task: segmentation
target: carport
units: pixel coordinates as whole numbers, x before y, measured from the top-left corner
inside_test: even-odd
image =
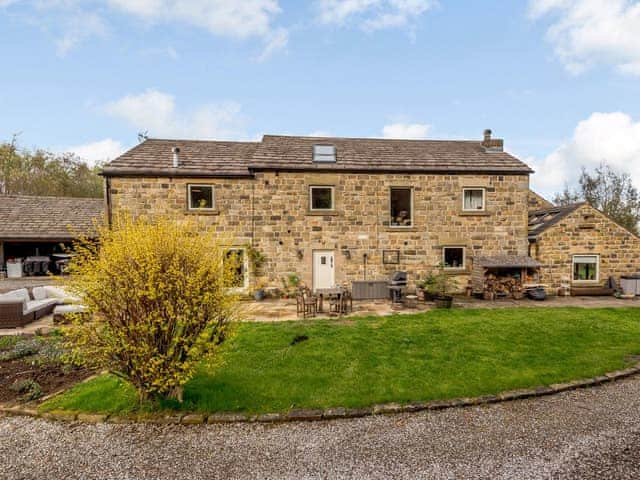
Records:
[[[37,267],[36,272],[41,270],[38,265],[49,263],[54,271],[56,255],[64,253],[65,249],[77,238],[82,235],[91,235],[95,230],[95,223],[102,218],[104,204],[102,199],[86,198],[0,195],[0,268],[6,272],[7,261],[32,258],[31,264]]]

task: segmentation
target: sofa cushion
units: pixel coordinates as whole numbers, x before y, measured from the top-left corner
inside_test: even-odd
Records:
[[[8,292],[1,295],[0,294],[0,298],[16,298],[21,299],[24,301],[29,302],[31,299],[28,290],[25,288],[21,288],[23,289],[19,289]]]
[[[64,301],[70,303],[76,303],[80,300],[78,298],[68,292],[64,287],[56,286],[42,286],[46,293],[46,298],[56,298]]]
[[[34,300],[43,300],[47,298],[47,292],[44,287],[34,287],[32,290],[32,295]]]
[[[26,310],[22,310],[24,314],[33,313],[59,303],[59,299],[46,299],[42,300],[35,300],[28,302],[26,306]]]

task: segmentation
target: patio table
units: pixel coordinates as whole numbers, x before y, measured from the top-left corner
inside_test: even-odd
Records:
[[[315,294],[318,295],[319,299],[318,312],[323,312],[323,299],[326,294],[326,296],[337,295],[339,299],[343,292],[343,287],[332,287],[330,288],[319,288],[315,289]]]

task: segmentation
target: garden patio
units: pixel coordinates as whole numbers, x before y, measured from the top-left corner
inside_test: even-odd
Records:
[[[542,302],[526,299],[517,300],[511,299],[503,299],[492,301],[460,296],[454,298],[453,309],[489,309],[551,307],[611,308],[640,307],[640,296],[633,300],[623,300],[612,297],[585,296],[573,297],[565,297],[553,296]],[[245,313],[244,322],[270,322],[303,320],[297,312],[296,299],[266,299],[262,301],[246,300],[240,304]],[[361,301],[354,301],[352,312],[341,317],[340,319],[363,316],[382,316],[414,314],[434,310],[433,302],[418,302],[415,308],[393,308],[391,302],[386,300]],[[51,314],[21,328],[0,329],[0,336],[21,335],[32,335],[38,333],[48,333],[56,328]],[[319,312],[317,318],[331,318],[328,314]],[[14,282],[11,287],[19,285]]]
[[[496,309],[525,307],[561,307],[606,308],[640,307],[640,296],[633,300],[623,300],[610,296],[605,297],[593,296],[564,297],[558,296],[547,297],[546,301],[535,301],[527,298],[518,300],[510,299],[502,299],[491,301],[469,297],[460,296],[454,298],[453,309]],[[247,301],[242,304],[246,312],[246,321],[264,322],[277,321],[290,321],[302,319],[297,313],[295,299],[267,299],[262,301]],[[400,314],[412,314],[428,311],[435,309],[433,302],[418,302],[415,308],[394,308],[391,302],[387,300],[366,301],[362,300],[353,302],[353,312],[342,317],[365,316],[384,316]],[[318,313],[317,318],[329,317],[327,313]]]

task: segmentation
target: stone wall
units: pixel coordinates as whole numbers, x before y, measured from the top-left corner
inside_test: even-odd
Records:
[[[527,254],[528,175],[418,175],[349,173],[258,172],[253,179],[111,178],[110,193],[113,213],[128,211],[136,215],[176,214],[179,218],[192,214],[205,225],[213,227],[222,234],[232,236],[234,245],[251,244],[265,255],[266,261],[258,278],[251,278],[252,285],[257,280],[273,286],[280,286],[282,277],[296,272],[307,285],[312,285],[312,251],[317,250],[333,250],[336,256],[336,283],[355,280],[388,278],[395,269],[408,271],[410,284],[426,275],[442,262],[442,246],[465,246],[467,259],[466,269],[451,273],[460,275],[460,288],[466,287],[474,255]],[[409,228],[389,227],[389,190],[392,186],[413,188],[413,226]],[[216,212],[204,214],[194,214],[187,211],[187,187],[189,183],[215,185]],[[328,213],[309,212],[309,185],[335,186],[335,211]],[[486,191],[486,213],[462,212],[462,191],[463,187],[483,187]],[[399,250],[401,259],[399,265],[384,265],[382,261],[383,250]],[[365,266],[364,253],[368,258]]]
[[[615,223],[599,211],[588,205],[584,205],[541,234],[536,243],[531,244],[531,255],[544,265],[541,269],[542,281],[555,288],[559,286],[563,279],[572,280],[573,255],[600,255],[599,283],[603,284],[611,275],[618,281],[620,276],[640,271],[640,239]],[[573,282],[576,286],[582,282]]]
[[[532,211],[553,208],[554,204],[547,200],[543,197],[532,190],[530,190],[528,194],[528,202],[529,210]]]

